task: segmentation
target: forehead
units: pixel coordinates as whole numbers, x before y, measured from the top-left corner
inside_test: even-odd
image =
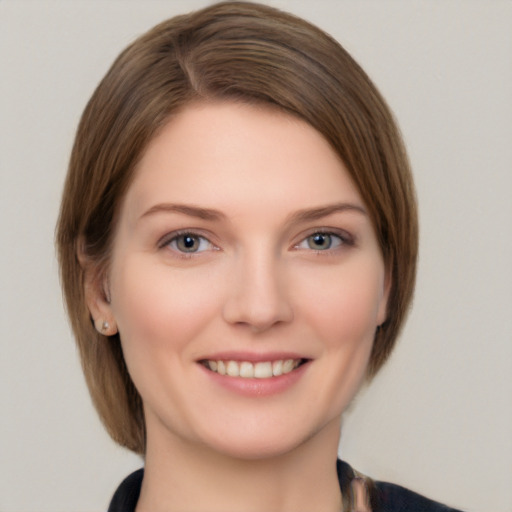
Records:
[[[321,134],[305,122],[296,117],[271,108],[230,102],[195,103],[176,114],[149,144],[135,172],[135,176],[124,201],[135,214],[155,203],[173,201],[198,203],[202,206],[216,208],[236,203],[261,209],[276,204],[307,207],[343,200],[362,203],[358,191],[340,158]]]

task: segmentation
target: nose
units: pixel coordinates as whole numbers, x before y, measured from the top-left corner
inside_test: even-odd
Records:
[[[224,305],[223,311],[224,319],[230,324],[247,326],[254,332],[262,332],[277,324],[290,322],[293,318],[293,311],[290,295],[291,291],[287,283],[286,273],[280,262],[269,254],[251,254],[245,258],[240,257],[229,279],[228,297]]]

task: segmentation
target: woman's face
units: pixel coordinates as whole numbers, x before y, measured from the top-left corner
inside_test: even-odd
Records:
[[[122,204],[113,249],[108,285],[111,302],[99,304],[103,315],[118,325],[128,370],[143,400],[149,443],[187,443],[237,457],[255,458],[285,453],[325,432],[337,437],[339,418],[363,380],[376,328],[386,317],[387,288],[384,264],[372,225],[360,196],[339,158],[322,136],[309,125],[289,115],[263,108],[226,102],[192,105],[174,117],[150,144],[137,169],[135,178]]]

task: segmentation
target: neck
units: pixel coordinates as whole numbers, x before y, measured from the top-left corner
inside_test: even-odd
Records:
[[[168,444],[163,450],[161,443],[151,443],[149,434],[143,484],[136,512],[178,511],[183,512],[260,512],[264,510],[269,512],[328,511],[335,512],[341,510],[341,495],[336,470],[337,447],[339,439],[340,423],[336,419],[301,445],[289,452],[262,459],[243,459],[230,456],[207,449],[203,446],[191,445],[182,440]]]

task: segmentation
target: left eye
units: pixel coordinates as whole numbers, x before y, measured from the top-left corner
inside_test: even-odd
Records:
[[[179,252],[184,253],[195,253],[205,251],[212,248],[212,245],[210,241],[203,237],[193,233],[185,233],[174,236],[168,243],[171,248]]]
[[[327,233],[319,232],[317,233],[313,233],[298,244],[296,248],[303,249],[310,249],[314,250],[321,251],[332,249],[341,246],[343,242],[342,238],[338,235],[331,233]]]

